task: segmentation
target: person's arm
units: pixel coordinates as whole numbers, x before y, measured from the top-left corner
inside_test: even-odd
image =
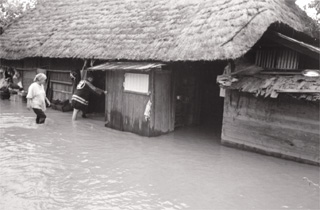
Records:
[[[48,106],[52,105],[51,104],[48,98],[46,96],[45,98],[46,103],[47,101]]]
[[[27,98],[27,109],[30,110],[31,108],[31,101],[32,99],[31,98]]]
[[[108,92],[96,87],[89,82],[87,82],[87,84],[90,88],[92,91],[93,92],[98,95],[100,95],[104,93],[105,94]]]
[[[27,108],[29,111],[31,107],[32,109],[32,105],[33,91],[33,85],[31,84],[28,89],[28,92],[26,97],[27,99]]]

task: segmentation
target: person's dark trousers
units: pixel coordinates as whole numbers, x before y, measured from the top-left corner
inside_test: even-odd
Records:
[[[36,123],[39,124],[43,124],[45,122],[46,116],[42,110],[40,109],[33,108],[33,110],[37,116],[36,119]]]

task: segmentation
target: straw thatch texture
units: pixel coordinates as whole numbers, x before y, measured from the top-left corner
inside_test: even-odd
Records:
[[[295,5],[294,1],[286,0],[142,0],[55,0],[43,3],[10,26],[0,37],[0,58],[11,59],[19,59],[27,57],[82,58],[109,59],[148,60],[177,61],[182,60],[204,60],[233,59],[239,57],[248,51],[257,41],[272,23],[279,22],[286,24],[298,31],[308,31],[305,22],[306,14]]]
[[[316,77],[312,78],[299,75],[284,76],[276,75],[258,75],[260,74],[252,76],[243,76],[237,79],[239,80],[233,83],[226,89],[232,89],[255,94],[257,96],[261,96],[274,98],[278,97],[278,93],[289,93],[294,95],[298,98],[313,101],[320,101],[320,77]]]

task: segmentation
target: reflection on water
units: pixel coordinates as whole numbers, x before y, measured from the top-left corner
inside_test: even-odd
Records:
[[[8,101],[1,101],[0,125],[0,209],[11,210],[84,209],[143,209],[251,209],[319,209],[319,167],[302,164],[220,146],[219,141],[219,134],[212,129],[198,128],[182,129],[168,135],[154,138],[148,138],[113,130],[103,127],[103,122],[87,119],[71,123],[71,113],[63,113],[48,109],[47,125],[35,125],[35,116],[20,104],[13,104]]]

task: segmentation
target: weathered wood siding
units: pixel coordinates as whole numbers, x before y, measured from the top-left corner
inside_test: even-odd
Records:
[[[73,89],[73,82],[70,77],[70,72],[73,70],[78,70],[82,68],[83,62],[82,60],[76,59],[50,59],[46,58],[41,60],[41,64],[42,68],[46,69],[50,69],[47,71],[48,81],[51,83],[49,84],[50,90],[50,99],[58,100],[62,101],[66,100],[70,100],[72,95]]]
[[[264,98],[257,98],[249,94],[235,91],[228,91],[225,98],[222,134],[222,144],[240,147],[247,149],[252,149],[263,153],[315,164],[320,164],[319,150],[320,134],[319,121],[319,103],[310,103],[289,98],[281,98],[276,99]]]
[[[3,65],[10,66],[14,68],[18,68],[20,74],[22,79],[24,90],[28,90],[28,88],[33,82],[35,75],[40,71],[37,69],[44,69],[48,77],[49,84],[50,90],[52,94],[49,94],[49,98],[63,100],[70,99],[72,91],[72,82],[70,78],[69,74],[71,70],[78,70],[82,68],[84,61],[79,59],[62,59],[40,58],[28,58],[20,60],[2,60],[1,62]],[[49,80],[53,80],[52,82]]]
[[[106,96],[106,126],[114,129],[136,133],[145,136],[155,136],[174,130],[174,123],[172,97],[171,72],[156,72],[152,71],[149,73],[149,88],[150,94],[137,93],[125,91],[123,87],[124,79],[124,74],[127,72],[121,71],[106,71],[106,85],[108,93]],[[150,99],[152,103],[150,119],[146,120],[144,114],[147,104]]]
[[[72,93],[72,84],[73,84],[69,74],[70,74],[70,71],[67,71],[62,70],[58,71],[48,71],[47,74],[49,79],[48,81],[50,82],[49,87],[50,87],[50,91],[52,91],[52,99],[62,101],[71,99]]]
[[[14,68],[18,68],[18,71],[20,74],[21,79],[24,90],[27,91],[29,86],[33,83],[33,80],[35,76],[37,73],[36,69],[38,68],[38,59],[34,58],[33,59],[15,60],[1,60],[1,64],[5,66],[9,66]],[[21,69],[28,68],[28,70],[23,70]]]
[[[154,77],[155,75],[154,84],[153,99],[154,113],[152,116],[154,123],[152,130],[153,135],[160,135],[174,130],[174,119],[173,110],[174,104],[172,103],[173,99],[172,83],[171,78],[171,74],[170,70],[165,72],[155,72]]]
[[[135,133],[146,136],[149,136],[149,121],[144,120],[144,113],[145,107],[150,97],[148,95],[126,92],[125,93],[123,89],[124,75],[124,71],[108,71],[106,74],[106,84],[108,93],[106,97],[106,126],[112,128],[123,131],[127,131]]]

